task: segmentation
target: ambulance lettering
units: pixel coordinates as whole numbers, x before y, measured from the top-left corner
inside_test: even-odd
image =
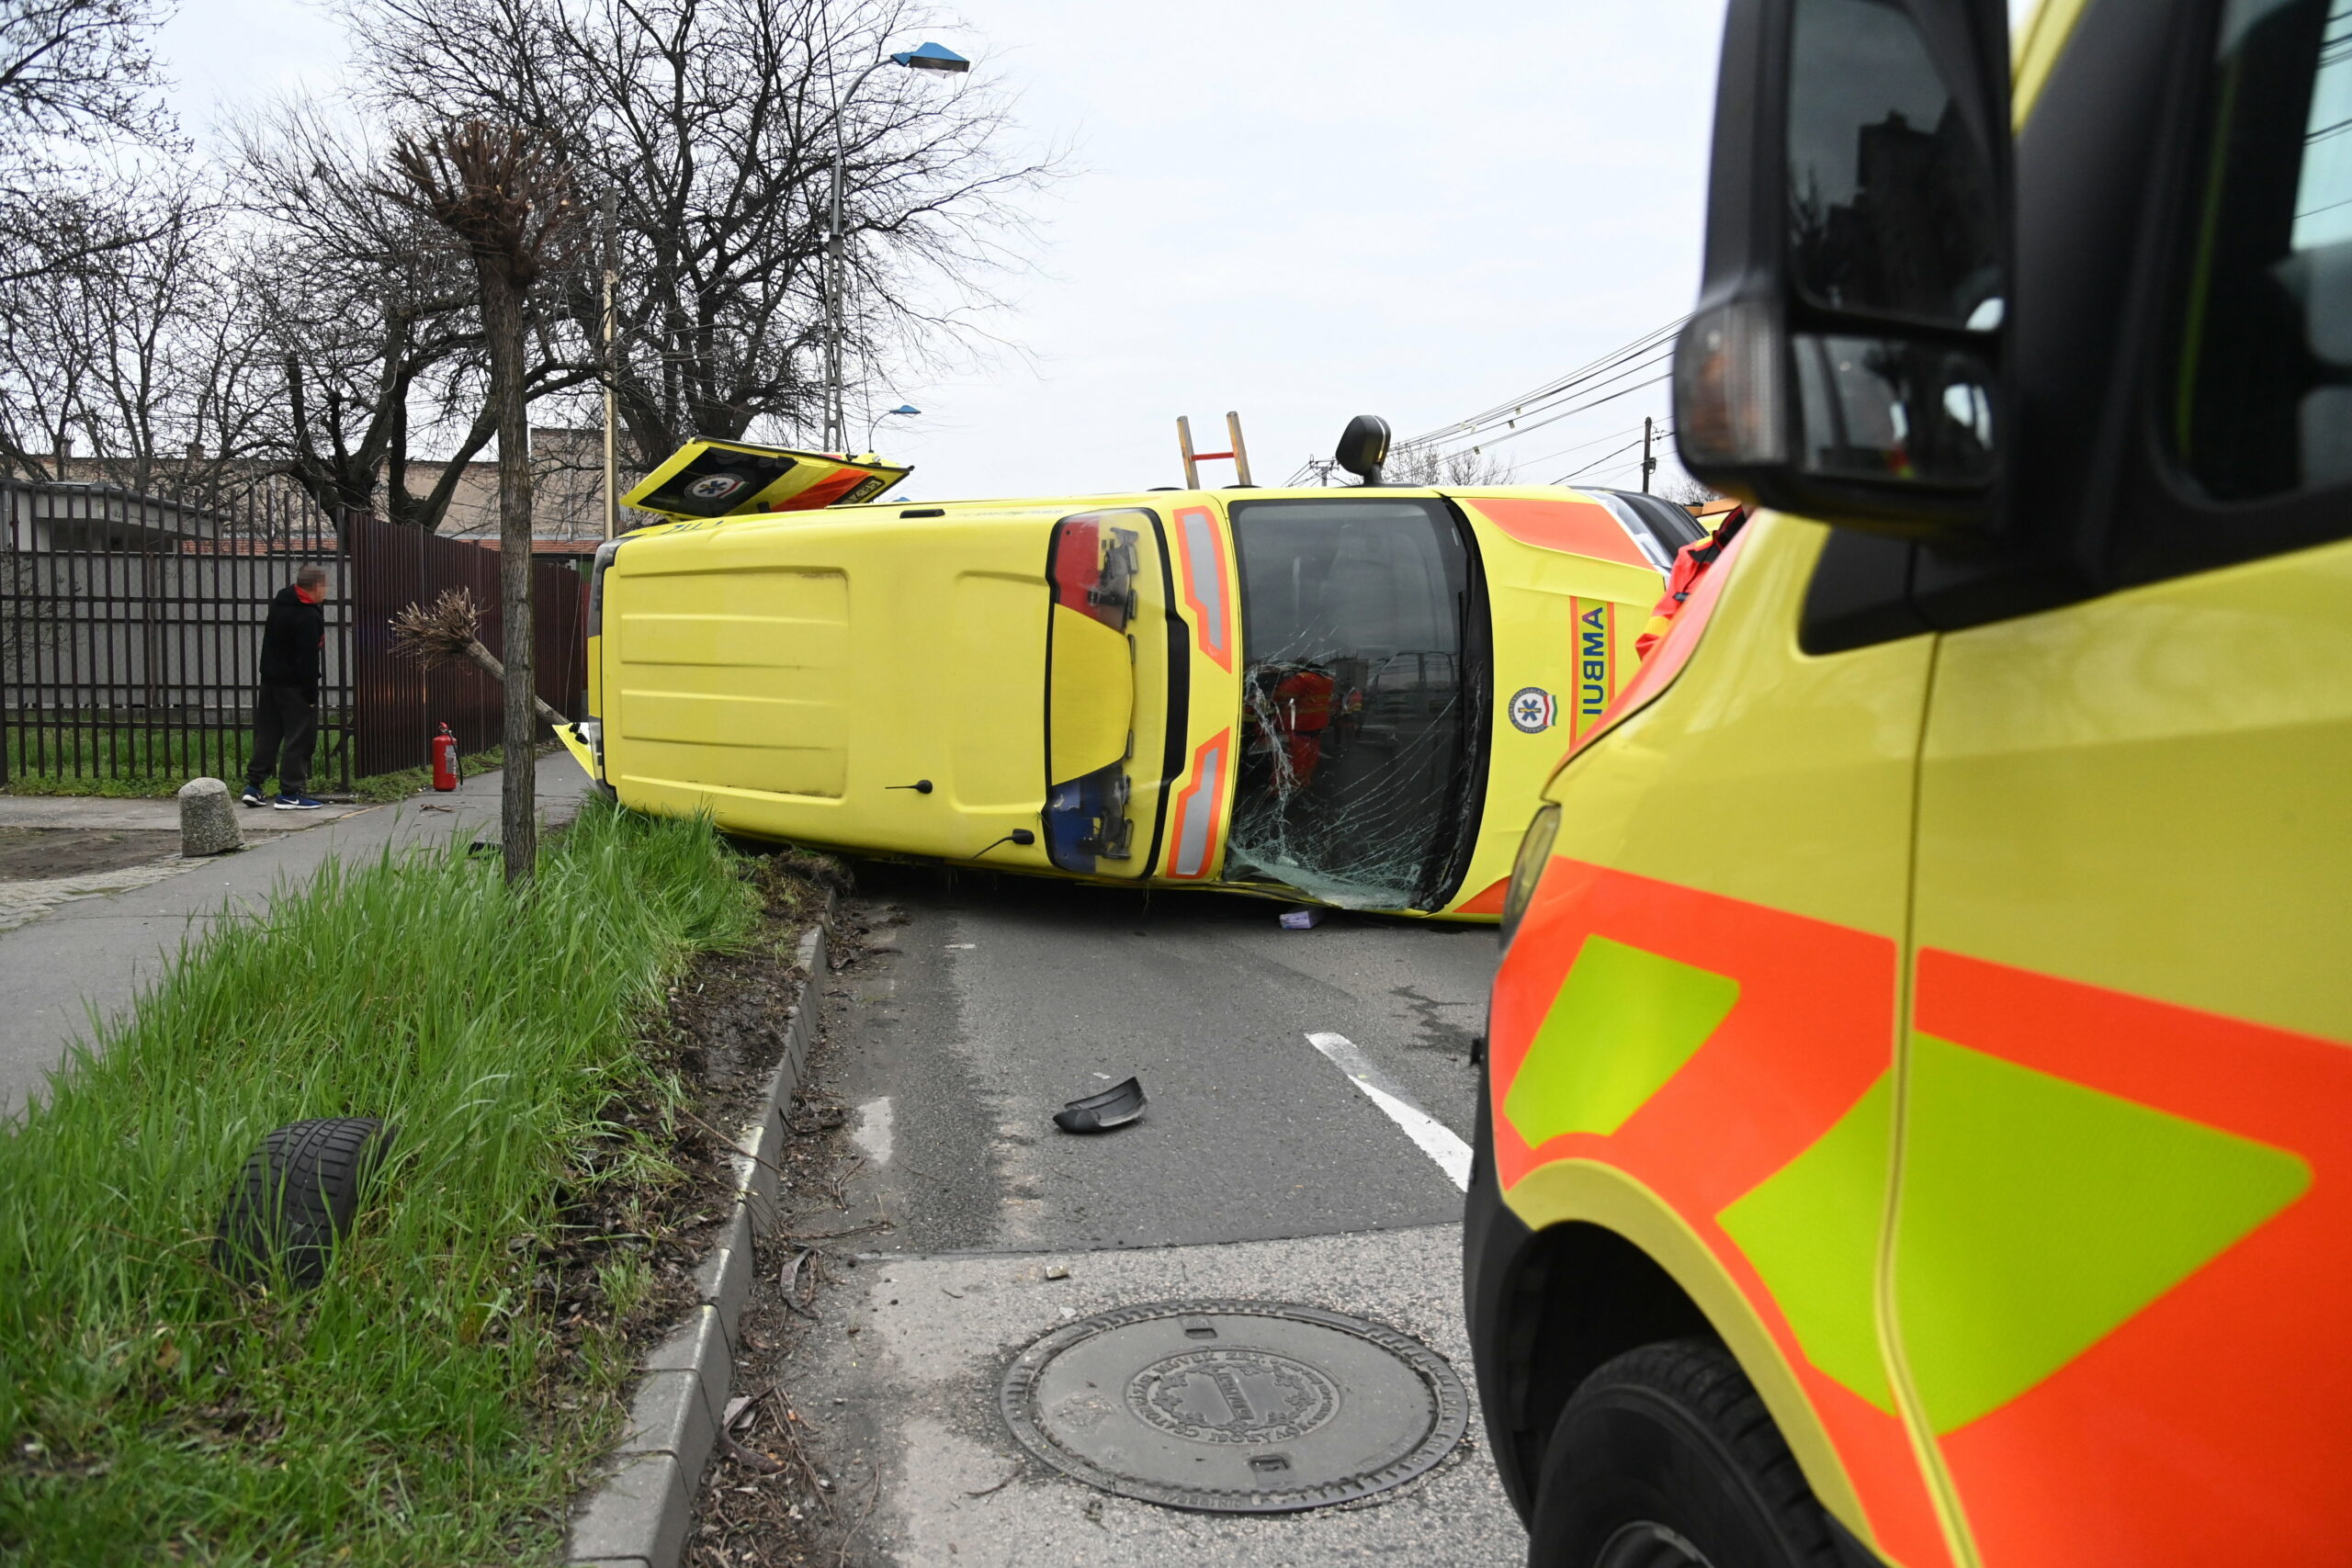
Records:
[[[1570,709],[1571,739],[1581,736],[1596,725],[1615,695],[1614,643],[1614,605],[1607,600],[1572,599],[1576,626],[1576,680]]]

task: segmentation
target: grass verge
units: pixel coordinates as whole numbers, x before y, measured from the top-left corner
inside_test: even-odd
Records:
[[[46,711],[17,715],[6,742],[6,789],[9,794],[144,798],[169,796],[192,777],[213,776],[236,784],[251,754],[252,725],[241,715],[231,723],[119,725],[102,714]],[[322,729],[314,751],[314,784],[334,779],[333,748],[346,738],[333,729]],[[344,716],[329,709],[321,718],[340,724]]]
[[[457,843],[325,870],[257,918],[219,920],[92,1055],[73,1062],[45,1103],[0,1134],[0,1557],[63,1565],[144,1559],[210,1562],[472,1563],[539,1556],[558,1540],[569,1495],[616,1426],[612,1399],[632,1361],[619,1329],[582,1335],[577,1310],[563,1323],[546,1259],[567,1203],[662,1166],[661,1112],[683,1089],[639,1038],[695,953],[741,943],[758,914],[758,896],[706,824],[643,818],[594,802],[543,853],[537,884],[519,893]],[[238,1169],[269,1128],[309,1116],[381,1115],[402,1129],[390,1163],[322,1288],[295,1297],[231,1286],[208,1263],[209,1241]],[[601,1293],[616,1319],[646,1290],[643,1262],[618,1247],[602,1264]]]
[[[124,799],[173,797],[190,778],[206,775],[199,772],[126,772],[118,776],[99,776],[95,768],[75,773],[61,764],[50,772],[11,772],[4,794],[32,796],[90,796]],[[429,788],[430,768],[420,766],[354,779],[348,791],[355,801],[388,804]],[[503,747],[493,747],[460,759],[460,777],[495,771],[503,764]],[[225,771],[217,774],[233,786],[241,785],[243,760],[232,757],[223,763]],[[314,780],[312,789],[332,789],[327,777]]]

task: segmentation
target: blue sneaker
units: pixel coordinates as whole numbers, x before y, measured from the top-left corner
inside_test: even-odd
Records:
[[[323,803],[305,795],[280,795],[268,803],[275,808],[281,810],[313,810],[321,808]]]
[[[269,803],[257,787],[247,786],[241,796],[241,803],[247,807],[258,807]]]

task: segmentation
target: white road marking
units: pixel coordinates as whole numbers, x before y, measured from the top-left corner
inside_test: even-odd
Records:
[[[1306,1039],[1350,1077],[1358,1088],[1404,1130],[1408,1136],[1438,1165],[1457,1189],[1467,1192],[1473,1151],[1461,1138],[1410,1100],[1396,1085],[1379,1071],[1350,1039],[1335,1032],[1308,1032]]]
[[[858,1108],[858,1122],[852,1133],[852,1140],[876,1165],[887,1165],[891,1157],[893,1136],[893,1101],[887,1095],[863,1103]]]

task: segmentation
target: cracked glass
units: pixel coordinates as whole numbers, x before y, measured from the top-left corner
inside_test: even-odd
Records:
[[[1483,707],[1476,699],[1470,630],[1472,562],[1457,520],[1441,501],[1354,496],[1346,499],[1238,502],[1230,507],[1239,568],[1244,655],[1242,749],[1233,810],[1227,876],[1275,883],[1342,908],[1429,907],[1444,897],[1473,805]]]

